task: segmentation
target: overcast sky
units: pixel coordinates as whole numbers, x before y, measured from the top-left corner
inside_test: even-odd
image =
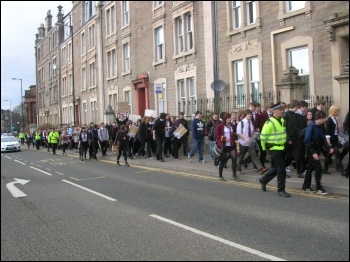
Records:
[[[41,23],[45,24],[45,20],[48,10],[51,10],[52,20],[53,27],[57,20],[58,6],[62,5],[64,15],[68,14],[71,10],[72,6],[72,1],[30,1],[26,2],[18,1],[1,1],[1,109],[10,109],[10,102],[4,100],[11,100],[11,105],[12,109],[21,104],[21,80],[12,80],[12,78],[21,78],[22,82],[23,96],[26,89],[27,91],[30,85],[36,85],[35,72],[35,54],[34,50],[35,40],[35,36]]]

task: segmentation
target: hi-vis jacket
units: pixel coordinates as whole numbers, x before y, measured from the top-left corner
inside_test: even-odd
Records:
[[[266,149],[273,150],[284,150],[284,144],[286,143],[287,139],[286,129],[285,125],[284,120],[283,118],[280,118],[280,123],[276,118],[272,117],[264,123],[264,125],[260,136],[262,149],[265,151]]]

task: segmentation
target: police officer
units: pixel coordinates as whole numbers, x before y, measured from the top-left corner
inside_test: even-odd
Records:
[[[270,107],[273,111],[273,115],[265,124],[262,129],[260,138],[261,140],[261,145],[263,150],[269,150],[272,159],[271,164],[271,168],[263,177],[259,179],[260,184],[263,191],[266,191],[266,186],[277,174],[277,179],[278,187],[277,192],[278,196],[286,198],[291,196],[285,190],[286,173],[285,166],[285,158],[284,154],[285,144],[287,140],[286,129],[284,121],[282,115],[284,112],[283,107],[280,102]]]

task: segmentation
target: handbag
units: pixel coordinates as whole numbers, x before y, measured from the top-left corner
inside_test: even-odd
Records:
[[[342,127],[338,135],[338,141],[339,145],[340,145],[344,148],[348,148],[349,146],[349,133],[347,133],[344,129],[344,127]]]

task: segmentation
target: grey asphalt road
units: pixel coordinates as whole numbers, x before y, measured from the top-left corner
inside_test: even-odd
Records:
[[[1,154],[1,260],[181,260],[313,260],[317,261],[334,260],[349,260],[349,202],[347,197],[330,198],[293,192],[293,197],[286,199],[276,196],[275,190],[265,193],[254,183],[224,183],[210,177],[178,172],[171,172],[153,168],[120,166],[108,161],[80,161],[76,158],[33,151],[5,154]],[[15,178],[30,180],[26,185],[15,183],[16,187],[28,196],[15,198],[7,187]]]

